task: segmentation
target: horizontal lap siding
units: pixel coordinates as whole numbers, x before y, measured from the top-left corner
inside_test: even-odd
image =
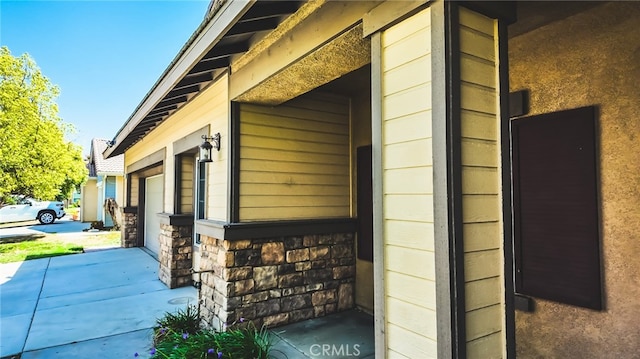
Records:
[[[428,358],[437,356],[436,341],[436,323],[435,268],[433,238],[433,187],[431,121],[431,98],[430,13],[428,9],[386,30],[381,37],[382,53],[382,141],[384,257],[385,283],[387,358]]]
[[[467,354],[469,358],[500,358],[504,356],[503,323],[504,323],[502,237],[499,157],[497,71],[494,21],[461,7],[460,11],[461,81],[461,94],[462,170],[464,258],[465,281]]]
[[[194,204],[193,200],[194,192],[194,185],[195,177],[194,173],[195,165],[195,157],[191,156],[185,156],[181,158],[182,162],[181,195],[182,195],[181,202],[181,213],[193,213],[194,209]]]
[[[224,221],[228,219],[229,198],[228,191],[228,163],[230,143],[229,138],[229,114],[228,77],[225,75],[212,84],[154,129],[125,153],[125,165],[130,165],[161,149],[166,148],[166,157],[164,163],[165,194],[164,205],[165,212],[173,213],[175,171],[174,156],[172,143],[189,135],[205,126],[210,125],[210,134],[221,133],[221,150],[213,153],[213,162],[207,165],[207,202],[206,218]]]
[[[240,221],[342,217],[350,217],[350,177],[349,126],[350,106],[349,99],[318,94],[303,96],[277,107],[270,107],[242,104],[240,112]]]

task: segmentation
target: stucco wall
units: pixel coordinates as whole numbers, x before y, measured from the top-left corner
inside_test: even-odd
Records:
[[[509,40],[510,72],[510,90],[530,89],[530,114],[538,114],[590,105],[599,105],[601,212],[603,275],[605,309],[601,312],[536,299],[535,313],[516,312],[517,358],[637,358],[640,351],[640,244],[640,49],[640,28],[637,23],[640,16],[640,2],[604,3],[589,10]]]

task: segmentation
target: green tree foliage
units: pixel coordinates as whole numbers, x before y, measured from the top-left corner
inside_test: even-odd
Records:
[[[60,91],[43,75],[33,59],[27,54],[17,57],[13,56],[7,47],[1,47],[0,52],[0,204],[6,201],[9,195],[22,195],[44,200],[60,199],[67,198],[73,189],[80,185],[87,178],[87,171],[82,156],[81,147],[65,140],[65,135],[74,130],[72,126],[63,122],[58,116],[58,108],[55,100]]]

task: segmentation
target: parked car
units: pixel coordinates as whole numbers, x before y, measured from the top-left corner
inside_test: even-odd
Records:
[[[62,202],[56,201],[39,201],[29,198],[23,198],[18,200],[17,204],[6,205],[0,208],[0,223],[27,221],[37,219],[43,224],[51,224],[57,219],[59,219],[65,216],[64,206]]]

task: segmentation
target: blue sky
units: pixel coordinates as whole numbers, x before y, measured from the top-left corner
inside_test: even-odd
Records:
[[[60,88],[61,94],[58,98],[59,114],[65,122],[73,124],[78,132],[70,135],[68,139],[83,146],[85,155],[89,153],[91,138],[113,138],[204,18],[209,0],[185,1],[10,1],[0,0],[0,45],[7,46],[15,57],[28,52],[45,75]]]

